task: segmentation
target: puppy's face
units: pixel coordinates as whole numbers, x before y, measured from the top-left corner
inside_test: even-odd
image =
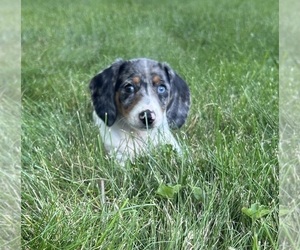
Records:
[[[150,129],[159,126],[166,121],[171,128],[180,128],[186,120],[190,105],[190,94],[189,89],[185,81],[167,64],[144,58],[127,60],[118,60],[91,79],[90,86],[92,102],[97,115],[104,121],[107,126],[111,126],[116,122],[121,122],[137,129]]]
[[[119,70],[119,76],[116,83],[115,94],[115,102],[117,107],[118,117],[122,122],[126,123],[132,127],[138,129],[149,129],[160,126],[166,118],[166,111],[170,93],[170,85],[168,77],[164,69],[161,64],[149,60],[145,61],[136,60],[127,62],[122,65]]]

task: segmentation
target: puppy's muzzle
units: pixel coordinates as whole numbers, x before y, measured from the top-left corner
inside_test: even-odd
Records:
[[[151,126],[154,122],[156,117],[154,112],[149,110],[146,110],[144,111],[139,114],[139,118],[144,125],[147,126]]]

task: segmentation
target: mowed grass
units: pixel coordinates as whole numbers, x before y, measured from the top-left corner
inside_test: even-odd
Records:
[[[277,155],[278,133],[278,3],[274,1],[208,1],[112,1],[67,1],[22,1],[22,131],[22,243],[25,249],[277,249],[278,213],[278,162]],[[168,62],[187,82],[191,88],[192,105],[188,120],[184,127],[175,133],[184,150],[184,155],[181,159],[168,147],[157,149],[152,154],[137,158],[135,162],[120,167],[104,157],[104,151],[98,131],[92,120],[88,85],[90,78],[118,58],[128,59],[137,57],[145,57]]]

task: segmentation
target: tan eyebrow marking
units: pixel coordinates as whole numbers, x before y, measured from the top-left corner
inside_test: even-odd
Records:
[[[136,95],[133,101],[128,106],[124,107],[124,104],[121,103],[120,98],[120,93],[118,90],[115,95],[115,100],[117,108],[117,112],[123,117],[129,117],[130,115],[131,110],[136,106],[142,97],[141,95]]]
[[[140,77],[136,76],[132,78],[132,82],[135,84],[139,84],[140,82]]]
[[[161,78],[157,75],[155,75],[152,79],[152,80],[154,84],[155,85],[159,84],[161,82]]]

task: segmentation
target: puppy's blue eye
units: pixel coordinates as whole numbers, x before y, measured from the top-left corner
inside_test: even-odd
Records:
[[[161,85],[157,87],[157,90],[159,94],[163,94],[166,90],[166,86],[165,85]]]
[[[135,89],[133,85],[129,84],[125,86],[125,89],[126,93],[130,94],[133,93],[134,93]]]

